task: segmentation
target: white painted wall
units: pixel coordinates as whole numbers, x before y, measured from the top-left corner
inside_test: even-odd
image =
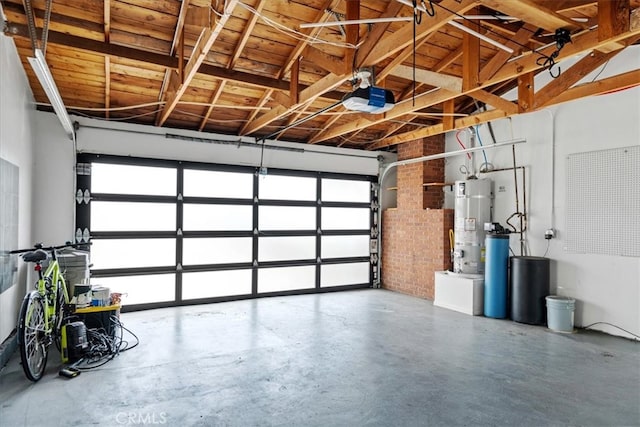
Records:
[[[640,335],[640,258],[572,253],[564,251],[564,238],[566,207],[566,159],[569,154],[638,145],[640,141],[640,86],[621,92],[574,101],[534,113],[493,122],[497,142],[524,137],[528,142],[516,146],[517,164],[527,166],[527,188],[529,228],[527,239],[531,255],[542,256],[548,246],[544,236],[545,228],[557,229],[557,238],[551,240],[547,256],[552,259],[551,292],[576,298],[575,325],[585,326],[595,322],[608,322]],[[512,171],[483,175],[495,179],[496,205],[493,219],[502,223],[515,211],[514,181]],[[629,54],[618,57],[608,65],[601,78],[631,69],[640,69],[640,50],[636,47]],[[512,153],[510,147],[486,151],[489,161],[497,168],[512,167]],[[463,156],[447,160],[446,175],[448,183],[464,177],[457,169],[466,162]],[[615,335],[631,336],[615,328],[605,325],[598,325],[593,327]],[[447,151],[460,149],[453,132],[447,135]],[[485,145],[492,143],[487,125],[481,125],[480,134]],[[515,236],[511,236],[511,248],[520,256],[519,245]],[[446,197],[446,207],[453,207],[453,196],[449,193]],[[640,191],[640,183],[626,183],[634,191]],[[469,135],[465,132],[459,136],[466,144]],[[482,154],[476,154],[477,166],[483,161]],[[588,82],[594,75],[585,77]],[[499,192],[501,185],[505,191]]]
[[[12,39],[0,34],[0,157],[19,167],[19,232],[18,241],[21,248],[29,247],[33,244],[32,237],[32,198],[33,150],[33,116],[34,106],[32,93],[29,87],[24,70],[18,56]],[[19,274],[15,275],[15,284],[0,295],[0,344],[8,337],[16,324],[21,301],[25,293],[26,265],[20,261]]]
[[[258,146],[242,146],[166,138],[166,134],[178,134],[183,136],[223,141],[238,141],[238,137],[233,137],[172,129],[108,122],[78,117],[71,117],[80,124],[77,134],[77,149],[82,152],[213,163],[259,166],[261,150]],[[34,188],[35,202],[35,215],[34,234],[39,240],[56,244],[73,239],[75,203],[74,186],[74,144],[66,137],[54,114],[36,111],[36,145],[37,151],[35,180],[39,184]],[[378,156],[384,156],[387,162],[395,160],[395,154],[282,142],[267,141],[267,145],[293,148],[305,151],[299,152],[265,149],[263,165],[269,168],[277,168],[377,175],[379,165]],[[242,142],[255,143],[252,138],[243,138]]]

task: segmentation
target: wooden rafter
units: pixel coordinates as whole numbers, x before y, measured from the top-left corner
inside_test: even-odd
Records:
[[[411,45],[413,40],[413,32],[410,27],[408,33],[404,28],[384,39],[384,42],[377,43],[370,54],[364,55],[363,66],[372,60],[374,50],[378,52],[378,60],[387,59],[389,55],[386,49],[391,49],[395,52],[402,51],[399,57],[403,57],[402,61],[412,54],[413,50],[407,47]],[[371,122],[361,119],[356,121],[360,127],[355,127],[350,130],[344,130],[354,126],[353,124],[349,124],[330,129],[325,127],[325,131],[318,133],[311,138],[309,142],[316,143],[331,138],[328,135],[340,136],[380,122],[385,120],[375,120]],[[432,20],[427,27],[422,29],[416,37],[424,38],[436,31],[447,23],[455,14],[448,12],[446,13],[438,13]],[[470,0],[462,0],[459,4],[454,0],[444,0],[441,4],[456,13],[463,13],[476,6],[479,2]],[[342,133],[336,134],[334,129],[343,129]],[[397,45],[401,46],[399,49],[393,48]],[[452,94],[448,90],[447,93]]]
[[[335,127],[322,133],[319,137],[313,138],[314,142],[329,139],[367,127],[381,123],[388,119],[393,119],[405,114],[443,102],[455,96],[452,92],[441,89],[416,98],[415,106],[406,102],[396,105],[392,110],[387,112],[381,119],[368,121],[360,120]],[[575,37],[572,44],[566,45],[557,57],[558,61],[589,51],[616,41],[628,45],[630,37],[634,41],[636,36],[640,35],[640,28],[623,33],[605,41],[599,41],[597,33],[588,31]],[[477,89],[483,89],[494,84],[540,69],[542,67],[537,63],[538,55],[527,55],[519,59],[505,64],[495,76],[485,82],[481,82]],[[555,49],[555,45],[542,50],[541,54],[550,55]],[[465,96],[472,90],[462,92]]]
[[[217,88],[214,92],[210,100],[209,105],[201,123],[199,127],[199,131],[202,131],[205,127],[209,119],[217,101],[222,93],[224,88],[226,84],[226,80],[221,80]]]
[[[640,70],[635,70],[629,72],[607,78],[575,87],[568,90],[547,105],[554,105],[571,101],[589,96],[601,95],[610,92],[624,89],[640,85]],[[444,133],[442,125],[436,125],[391,137],[370,146],[368,149],[375,150],[398,144]],[[490,110],[478,114],[455,120],[454,129],[456,130],[502,118],[512,116],[500,110]]]
[[[593,51],[575,64],[571,68],[563,70],[560,76],[559,76],[536,93],[535,104],[537,108],[542,107],[546,105],[598,67],[604,64],[621,51],[614,51],[605,54],[599,51]]]
[[[461,92],[463,83],[462,78],[428,70],[416,69],[415,72],[415,82],[426,84],[430,86],[439,87],[455,92]],[[403,65],[399,65],[390,73],[394,76],[403,78],[408,80],[412,80],[414,71],[411,67]]]
[[[598,0],[598,32],[599,40],[606,40],[612,37],[625,32],[629,30],[630,24],[630,0]],[[604,52],[610,52],[625,47],[616,42],[613,42],[599,49]]]
[[[235,67],[237,61],[240,57],[255,26],[259,17],[259,13],[261,13],[264,7],[268,0],[258,0],[258,1],[254,8],[257,12],[252,14],[245,27],[239,41],[236,46],[230,60],[227,68],[232,69]]]
[[[109,120],[110,113],[111,73],[110,57],[105,54],[104,61],[105,85],[104,98],[105,118]],[[104,43],[110,43],[111,13],[111,0],[104,0],[103,13],[104,19]]]
[[[281,81],[286,74],[290,70],[294,63],[299,61],[302,53],[308,45],[308,40],[301,40],[292,51],[277,75],[278,81]],[[334,7],[339,0],[326,0],[320,9],[320,11],[315,18],[315,22],[324,22],[328,19],[329,15],[327,11]],[[249,132],[249,128],[253,123],[260,111],[258,108],[248,116],[247,121],[239,130],[239,135],[245,135]],[[275,92],[274,90],[267,90],[257,104],[260,107],[264,106],[271,98]],[[310,37],[315,36],[320,30],[320,28],[304,29],[303,31]],[[298,91],[302,90],[302,85],[298,84]],[[298,93],[298,102],[299,100],[299,91]]]
[[[180,44],[180,60],[178,61],[179,75],[182,76],[184,63],[182,58],[184,51],[184,25],[189,7],[189,0],[183,0],[180,9],[172,42],[169,54],[172,58]],[[161,101],[165,100],[167,96],[167,91],[170,81],[172,71],[171,67],[166,69],[163,82],[158,99]],[[156,116],[156,125],[160,124],[162,110],[160,110]]]
[[[110,38],[111,16],[111,0],[104,0],[104,40],[107,44],[108,43],[110,42]]]
[[[290,69],[294,62],[298,60],[300,56],[308,44],[308,41],[302,40],[293,49],[284,63],[279,73],[278,78],[283,78]],[[326,0],[321,6],[313,22],[326,22],[330,16],[326,11],[333,9],[337,5],[340,0]],[[305,29],[301,31],[311,37],[317,35],[320,30],[319,26],[318,28]]]
[[[465,32],[463,35],[463,53],[462,86],[466,92],[477,88],[480,82],[479,80],[480,62],[480,38]],[[465,27],[475,30],[476,28],[476,23],[464,21]]]
[[[479,81],[484,81],[489,79],[508,61],[512,54],[503,50],[499,50],[485,66],[481,70],[479,76]],[[524,24],[515,34],[512,38],[505,43],[505,45],[513,49],[517,52],[522,50],[522,45],[526,43],[536,31],[535,27],[529,24]]]
[[[244,135],[247,133],[246,130],[248,126],[256,117],[259,113],[261,107],[264,107],[269,100],[274,91],[273,89],[269,89],[264,92],[261,98],[258,102],[256,106],[257,108],[249,114],[245,123],[240,129],[239,134]]]
[[[565,28],[570,30],[585,29],[586,25],[574,21],[546,7],[546,5],[538,4],[531,0],[506,1],[494,0],[483,0],[483,5],[490,7],[495,10],[502,12],[508,15],[517,17],[526,22],[550,32],[554,32],[557,28]],[[553,5],[553,2],[548,2],[547,5]]]
[[[492,93],[482,89],[469,92],[468,95],[473,98],[486,104],[510,114],[517,114],[518,106],[514,103]]]
[[[361,66],[367,66],[374,65],[398,53],[411,46],[414,40],[413,33],[413,29],[411,25],[407,25],[385,38],[376,43],[374,48],[365,56],[361,62]],[[439,9],[435,17],[429,18],[424,17],[425,21],[416,30],[416,39],[421,39],[445,26],[455,15],[444,8],[461,14],[481,3],[480,0],[444,0],[440,3],[443,8]]]
[[[518,76],[518,112],[523,113],[529,112],[533,110],[535,102],[535,93],[534,80],[535,74],[532,70],[531,72]]]
[[[104,59],[105,79],[105,98],[104,103],[105,113],[105,117],[107,120],[110,116],[110,102],[111,82],[110,73],[111,75],[110,57],[105,55]]]
[[[48,43],[82,50],[91,53],[97,53],[113,57],[134,60],[146,64],[158,65],[176,70],[178,69],[178,59],[171,56],[113,44],[109,44],[102,42],[49,30]],[[219,67],[204,63],[200,67],[197,73],[217,78],[262,89],[288,91],[289,83],[283,80]],[[29,39],[28,30],[25,24],[8,24],[8,35]],[[333,100],[341,99],[343,94],[336,92],[326,92],[322,94],[322,98]],[[301,90],[309,86],[300,85]]]
[[[364,64],[366,61],[366,56],[370,53],[389,27],[390,23],[377,23],[373,28],[368,36],[357,52],[357,64]],[[390,1],[385,11],[381,16],[381,18],[395,17],[403,7],[403,6],[399,1]],[[379,74],[377,74],[380,79],[385,77]]]

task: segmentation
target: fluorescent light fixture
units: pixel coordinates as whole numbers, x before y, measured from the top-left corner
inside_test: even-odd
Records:
[[[74,127],[68,114],[46,61],[43,53],[41,49],[35,49],[35,57],[29,57],[28,60],[48,98],[62,126],[70,139],[74,140]]]
[[[335,26],[355,24],[370,24],[392,22],[408,22],[413,20],[415,18],[411,17],[393,17],[381,18],[361,19],[355,20],[333,21],[328,22],[308,23],[304,23],[299,25],[300,28],[309,28],[320,27]]]
[[[485,41],[509,53],[513,53],[514,50],[505,45],[494,40],[461,24],[457,22],[452,20],[447,23],[451,25],[480,39]]]
[[[457,28],[491,44],[507,52],[512,53],[514,52],[514,50],[505,45],[498,42],[488,37],[465,26],[453,20],[452,20],[447,23]],[[395,0],[412,8],[414,7],[412,2],[408,0]],[[426,9],[422,6],[416,6],[416,9],[421,11],[426,12]],[[467,19],[471,19],[470,17],[466,17]]]
[[[471,20],[489,20],[512,21],[518,21],[521,19],[506,15],[465,15],[463,16],[458,16],[453,19],[460,20],[464,19]]]

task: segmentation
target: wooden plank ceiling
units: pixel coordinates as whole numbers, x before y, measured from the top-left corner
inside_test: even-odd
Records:
[[[582,77],[604,66],[609,59],[640,39],[639,0],[438,0],[421,2],[434,16],[393,0],[52,0],[45,56],[69,113],[110,120],[255,137],[269,136],[285,140],[368,149],[394,149],[397,144],[583,97],[640,84],[640,70],[573,88]],[[39,46],[46,19],[47,0],[2,0],[6,35],[13,37],[40,109],[49,109],[47,98],[26,59],[34,55],[26,10],[33,10]],[[373,71],[376,85],[392,91],[397,105],[383,115],[348,111],[338,102],[354,88],[354,73],[363,68]],[[542,89],[532,87],[534,74],[547,71],[544,63],[556,52],[555,31],[562,28],[569,31],[572,40],[557,53],[556,62],[580,54],[589,54]],[[300,24],[388,17],[405,17],[409,20],[301,29]],[[503,49],[463,30],[457,23],[507,47]],[[518,86],[519,99],[513,103],[499,96]]]

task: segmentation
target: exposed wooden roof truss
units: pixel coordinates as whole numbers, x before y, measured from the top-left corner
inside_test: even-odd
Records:
[[[269,134],[284,140],[368,149],[393,149],[397,144],[583,97],[640,84],[640,69],[577,86],[584,77],[604,66],[610,59],[640,39],[640,0],[433,0],[434,17],[394,0],[53,0],[48,23],[46,58],[69,113],[104,119],[261,138]],[[34,54],[24,0],[0,0],[6,19],[5,34],[13,37],[39,107],[47,110],[48,101],[26,59]],[[345,110],[338,102],[354,88],[354,74],[363,69],[371,70],[376,84],[393,92],[397,105],[382,115]],[[563,67],[561,74],[545,87],[535,88],[533,77],[553,63],[582,54],[575,66]],[[393,22],[302,28],[300,24],[378,18],[407,18]],[[48,1],[29,0],[28,5],[35,17],[36,37],[41,37]],[[567,30],[572,39],[558,50],[556,30]],[[518,98],[513,103],[500,96],[517,87]]]

